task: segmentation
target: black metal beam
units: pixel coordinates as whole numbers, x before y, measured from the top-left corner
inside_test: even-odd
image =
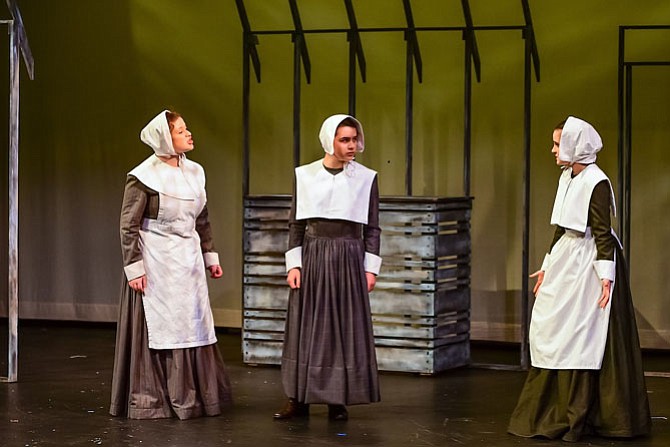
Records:
[[[476,77],[478,82],[481,82],[481,63],[476,38],[474,31],[474,26],[470,9],[469,0],[461,0],[463,14],[466,25],[465,33],[467,34],[466,39],[470,39],[470,52],[475,68]],[[470,61],[466,62],[470,64]]]
[[[623,215],[623,228],[622,233],[624,248],[624,256],[630,266],[630,252],[631,240],[630,236],[631,232],[631,197],[632,181],[631,177],[632,153],[632,75],[632,66],[625,66],[625,97],[624,101],[625,107],[625,118],[626,124],[624,127],[624,149],[624,164],[625,168],[624,175],[624,184],[623,207],[621,211]]]
[[[412,9],[410,0],[403,0],[404,11],[407,23],[407,28],[405,31],[406,40],[408,41],[408,45],[412,46],[411,54],[412,54],[416,68],[419,83],[422,83],[422,60],[415,26],[414,22]]]
[[[363,50],[352,0],[344,0],[350,27],[347,37],[349,44],[349,69],[348,92],[348,113],[354,117],[356,114],[356,68],[357,64],[360,71],[362,82],[366,82],[366,62]]]
[[[243,29],[243,38],[247,39],[244,46],[244,57],[250,57],[252,61],[257,82],[261,83],[261,67],[260,60],[256,46],[258,43],[258,39],[256,35],[252,33],[246,10],[244,3],[244,0],[235,0]]]
[[[525,38],[530,40],[530,51],[532,58],[535,73],[537,83],[540,81],[540,64],[539,53],[535,36],[533,27],[531,11],[529,5],[528,0],[521,0],[526,26],[526,32],[527,34]]]
[[[529,325],[530,321],[529,290],[529,265],[530,243],[530,193],[531,171],[531,109],[532,105],[531,98],[531,66],[533,42],[532,31],[529,27],[524,33],[524,100],[523,121],[524,125],[523,140],[523,158],[524,162],[523,179],[523,218],[522,241],[521,304],[521,332],[520,363],[522,368],[527,369],[529,365]]]
[[[304,38],[304,34],[297,3],[297,0],[289,0],[290,8],[295,30],[294,31],[295,34],[300,36],[300,38],[294,38],[294,44],[298,45],[298,49],[300,52],[300,56],[304,69],[307,84],[311,83],[311,64],[305,39]]]
[[[617,178],[617,201],[618,215],[619,233],[623,238],[624,224],[623,202],[624,192],[624,128],[625,124],[624,113],[624,76],[625,46],[625,28],[620,25],[619,30],[618,55],[618,105],[617,109],[618,125],[618,134],[617,157],[618,161]],[[630,261],[627,256],[625,260]],[[624,249],[628,246],[625,243]]]

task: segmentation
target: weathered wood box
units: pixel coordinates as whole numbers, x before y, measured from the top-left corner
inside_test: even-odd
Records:
[[[382,197],[380,202],[381,244],[382,268],[375,288],[370,297],[378,365],[380,370],[432,374],[448,369],[468,364],[470,360],[470,219],[472,199],[467,197],[449,198],[419,197]],[[285,281],[284,255],[288,237],[288,219],[291,197],[287,195],[254,195],[244,199],[243,359],[246,364],[280,364],[285,317],[288,300],[288,287]]]

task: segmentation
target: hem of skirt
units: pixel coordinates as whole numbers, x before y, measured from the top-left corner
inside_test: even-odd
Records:
[[[580,436],[591,435],[612,438],[632,438],[648,436],[652,430],[648,429],[645,431],[634,432],[629,430],[615,431],[603,431],[595,429],[590,432],[587,428]],[[544,432],[538,432],[528,433],[515,430],[508,427],[507,432],[512,435],[525,438],[531,438],[540,437],[548,439],[553,439],[564,438],[571,431],[569,430],[551,434]]]
[[[144,409],[138,408],[134,408],[128,409],[127,414],[124,414],[119,408],[112,406],[109,412],[112,416],[126,417],[129,419],[143,420],[141,419],[165,419],[174,417],[174,413],[171,412],[169,408],[148,408]]]

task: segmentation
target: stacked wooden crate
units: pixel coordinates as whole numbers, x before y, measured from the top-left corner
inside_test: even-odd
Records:
[[[380,222],[382,229],[381,253],[383,264],[375,289],[370,298],[379,370],[432,374],[443,370],[468,364],[470,359],[469,339],[470,319],[470,228],[471,198],[395,197],[382,197],[380,203]],[[245,199],[244,252],[243,358],[247,364],[280,364],[284,325],[288,297],[283,256],[287,246],[288,232],[287,223],[291,197],[286,195],[249,196]]]

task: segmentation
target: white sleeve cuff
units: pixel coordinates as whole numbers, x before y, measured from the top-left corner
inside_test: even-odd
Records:
[[[125,274],[128,281],[138,278],[146,274],[143,262],[143,260],[141,260],[124,267]]]
[[[372,253],[366,252],[364,260],[364,267],[365,271],[377,275],[379,274],[382,262],[382,258]]]
[[[219,257],[218,253],[214,252],[205,252],[207,253],[203,253],[204,263],[205,261],[205,267],[208,268],[211,266],[216,265],[220,265]]]
[[[607,260],[595,260],[594,263],[594,267],[596,271],[598,276],[601,280],[604,279],[608,279],[613,282],[615,278],[615,262]]]
[[[545,256],[540,269],[542,271],[546,271],[548,268],[550,264],[550,254],[547,253]]]
[[[286,252],[285,255],[286,270],[287,272],[294,268],[302,268],[302,247],[298,246]]]

